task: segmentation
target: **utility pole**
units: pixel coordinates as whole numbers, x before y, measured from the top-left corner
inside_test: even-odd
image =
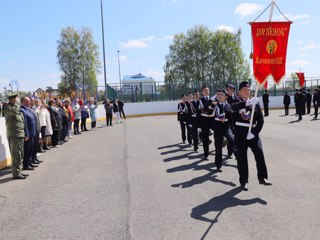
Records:
[[[104,29],[103,12],[103,7],[102,0],[100,0],[101,4],[101,15],[102,29],[102,33],[103,49],[103,54],[104,70],[104,74],[105,90],[105,97],[106,99],[104,100],[107,100],[108,96],[108,89],[106,73],[106,67],[105,52],[105,48],[104,33]]]
[[[120,89],[120,93],[122,91],[121,88],[121,76],[120,63],[119,52],[121,51],[117,50],[118,54],[118,63],[119,75]]]

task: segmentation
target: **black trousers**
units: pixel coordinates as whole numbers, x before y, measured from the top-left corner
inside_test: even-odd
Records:
[[[187,134],[188,136],[188,141],[190,145],[192,142],[191,138],[190,137],[191,133],[190,135],[191,131],[189,129],[191,128],[189,127],[188,127],[186,122],[180,121],[181,133],[181,137],[183,142],[185,142],[187,139]]]
[[[210,129],[213,129],[213,125],[212,120],[213,122],[212,118],[202,117],[201,118],[201,123],[202,141],[203,145],[204,155],[205,156],[207,157],[209,154],[209,137]]]
[[[92,122],[91,123],[91,129],[97,128],[96,127],[96,121]]]
[[[37,158],[37,154],[40,147],[39,138],[39,133],[35,133],[37,134],[34,136],[33,142],[34,146],[33,144],[32,154],[31,161]]]
[[[198,149],[199,141],[198,125],[198,124],[195,120],[192,124],[191,133],[192,133],[192,137],[194,148],[194,150],[197,150]]]
[[[228,147],[230,147],[232,152],[237,156],[237,151],[233,134],[230,128],[228,129],[216,129],[214,132],[214,136],[215,152],[216,150],[215,157],[215,164],[218,169],[220,169],[222,166],[222,148],[224,137],[228,140]]]
[[[311,101],[310,104],[308,101],[307,104],[307,114],[310,114],[311,110]]]
[[[285,115],[289,115],[289,105],[284,105],[285,111]]]
[[[86,122],[87,118],[85,117],[83,118],[81,118],[81,131],[87,131],[86,124]]]
[[[316,104],[315,103],[314,108],[315,114],[314,112],[315,116],[314,118],[317,118],[318,116],[318,105]]]
[[[245,185],[248,181],[249,170],[248,169],[248,159],[247,152],[248,148],[250,148],[254,155],[254,156],[256,163],[258,180],[263,182],[263,179],[268,179],[267,167],[266,167],[264,155],[262,147],[262,143],[259,137],[255,137],[254,139],[248,140],[244,138],[236,138],[237,153],[238,157],[237,156],[237,161],[239,176],[239,180],[241,185]]]
[[[80,119],[75,119],[74,122],[74,134],[75,134],[79,133],[79,125]]]
[[[65,139],[67,136],[68,127],[68,123],[63,123],[61,131],[60,138],[61,141],[65,140]]]
[[[124,116],[123,117],[125,120],[126,118],[126,117],[123,109],[120,109],[119,112],[120,113],[120,117]]]
[[[31,163],[34,145],[34,138],[32,137],[33,138],[29,138],[29,140],[24,142],[24,150],[23,167],[25,168],[29,167]]]
[[[53,130],[53,133],[51,137],[52,145],[52,146],[56,146],[59,142],[60,138],[61,130]]]
[[[264,103],[264,114],[265,116],[269,116],[269,108],[268,103]]]
[[[106,113],[106,123],[108,127],[109,125],[112,126],[112,113]]]

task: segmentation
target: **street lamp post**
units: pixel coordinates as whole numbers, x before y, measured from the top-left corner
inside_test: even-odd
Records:
[[[102,29],[102,33],[103,49],[103,53],[104,69],[104,74],[105,90],[105,97],[107,101],[108,95],[108,88],[107,84],[106,69],[105,51],[105,47],[104,34],[104,30],[103,13],[103,7],[102,0],[100,1],[101,3],[101,15]]]
[[[121,74],[120,63],[119,52],[121,51],[117,50],[118,54],[118,65],[119,75],[120,89],[120,93],[122,91],[121,88]]]

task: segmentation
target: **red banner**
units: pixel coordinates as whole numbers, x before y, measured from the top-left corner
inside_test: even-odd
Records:
[[[287,46],[290,27],[291,22],[251,22],[253,45],[253,67],[254,75],[258,82],[261,84],[266,80],[269,75],[272,75],[273,79],[277,84],[283,78],[285,74],[286,64],[286,60]]]
[[[297,77],[298,76],[301,89],[303,87],[304,87],[305,80],[304,73],[300,72],[296,72]]]

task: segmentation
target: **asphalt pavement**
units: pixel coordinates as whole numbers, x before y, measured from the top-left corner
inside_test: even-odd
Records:
[[[97,130],[87,132],[75,137],[59,148],[51,149],[38,158],[44,161],[35,171],[29,171],[30,176],[25,180],[12,180],[10,169],[0,170],[0,240],[36,240],[40,239],[59,240],[85,239],[90,240],[197,240],[205,239],[229,240],[302,240],[320,240],[320,146],[320,120],[312,120],[313,116],[303,116],[303,121],[297,121],[298,117],[294,115],[283,116],[284,110],[272,110],[266,119],[261,135],[271,186],[259,185],[253,154],[249,151],[249,192],[242,192],[239,188],[238,175],[235,158],[229,159],[224,154],[223,173],[217,172],[214,163],[214,146],[210,145],[211,154],[208,161],[201,160],[202,145],[198,154],[194,153],[193,148],[181,143],[180,128],[175,116],[161,116],[132,118],[111,127],[106,127],[103,122],[99,122]]]

